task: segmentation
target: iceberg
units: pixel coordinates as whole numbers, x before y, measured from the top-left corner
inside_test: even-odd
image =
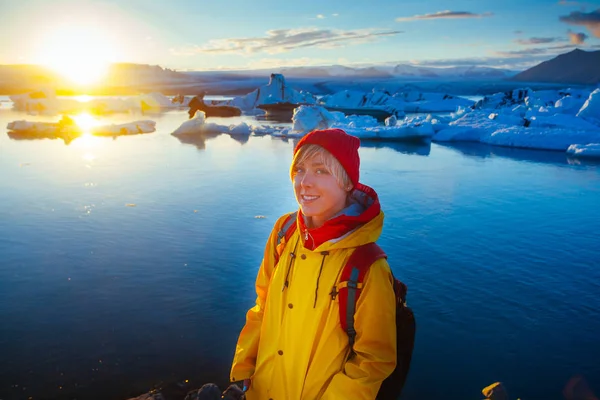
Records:
[[[143,111],[150,110],[157,110],[173,108],[179,108],[183,105],[180,103],[176,103],[161,93],[157,92],[152,93],[139,95],[137,101],[141,102],[140,103],[140,107]]]
[[[156,123],[150,120],[143,120],[120,124],[114,124],[97,126],[84,129],[78,126],[73,119],[67,116],[63,116],[61,120],[57,122],[37,122],[22,120],[14,121],[7,123],[7,129],[11,138],[26,139],[41,139],[45,138],[52,139],[60,138],[68,142],[80,136],[84,133],[89,133],[96,136],[118,136],[148,133],[154,132]]]
[[[184,122],[171,134],[176,136],[179,135],[186,135],[199,133],[203,131],[204,129],[206,117],[204,111],[197,111],[192,118]]]
[[[240,108],[244,111],[249,111],[255,109],[260,105],[269,104],[285,103],[300,104],[316,104],[316,99],[312,94],[305,92],[295,90],[291,88],[286,84],[285,77],[281,74],[271,74],[269,83],[259,88],[244,96],[235,97],[234,99],[224,102],[224,104]]]
[[[593,122],[600,125],[600,87],[591,93],[586,101],[577,114],[577,117],[583,118]]]
[[[315,129],[339,128],[344,130],[348,133],[366,140],[428,140],[434,135],[434,131],[431,121],[412,120],[408,120],[399,124],[392,118],[387,120],[385,125],[380,125],[375,118],[368,116],[359,116],[353,115],[347,116],[339,112],[331,112],[320,106],[301,106],[294,110],[293,123],[293,127],[291,131],[287,132],[287,136],[300,137]]]
[[[344,117],[343,113],[335,112],[330,112],[323,107],[319,106],[304,106],[304,105],[294,109],[292,120],[293,124],[292,131],[304,134],[316,129],[326,129],[332,126],[335,122],[343,119]]]
[[[571,95],[565,96],[556,101],[554,107],[556,112],[560,113],[576,115],[582,107],[588,98],[588,93],[584,96],[580,94],[576,95]]]
[[[172,133],[173,136],[200,136],[208,134],[217,134],[226,133],[235,138],[239,138],[241,136],[248,136],[252,134],[261,135],[270,134],[274,134],[282,129],[260,125],[256,126],[243,122],[237,124],[223,125],[215,123],[206,123],[206,114],[202,111],[197,111],[193,118],[185,121],[174,131]]]
[[[139,112],[153,110],[178,109],[185,106],[189,101],[184,98],[182,103],[172,100],[160,93],[153,93],[124,98],[114,97],[105,97],[91,98],[87,100],[82,100],[75,98],[58,97],[53,89],[44,89],[43,90],[22,94],[9,96],[13,104],[13,109],[29,113],[46,115],[69,114],[74,114],[82,112],[87,112],[98,115],[117,113]]]
[[[461,108],[473,107],[475,103],[474,101],[448,94],[432,92],[409,91],[400,93],[394,95],[394,98],[400,99],[401,101],[405,102],[404,109],[405,112],[414,113],[426,113],[449,112],[454,112]]]
[[[600,143],[592,143],[594,144],[580,145],[575,144],[570,146],[567,150],[567,154],[575,157],[594,158],[600,158]]]
[[[352,114],[354,110],[355,114],[369,115],[369,109],[373,109],[373,116],[375,116],[375,111],[379,109],[388,112],[387,116],[392,115],[400,117],[404,117],[404,101],[393,97],[388,92],[374,91],[367,93],[358,91],[344,90],[331,95],[324,96],[319,100],[319,104],[330,110],[342,111],[346,114]]]
[[[496,93],[485,97],[474,104],[474,109],[497,109],[525,103],[525,98],[530,96],[533,91],[528,88],[523,89],[516,89],[505,92]]]

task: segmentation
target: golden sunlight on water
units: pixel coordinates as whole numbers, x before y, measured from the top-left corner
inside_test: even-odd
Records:
[[[90,114],[87,112],[83,112],[79,114],[72,117],[73,120],[79,128],[81,128],[84,133],[90,133],[91,129],[100,125],[100,122]],[[90,136],[92,135],[87,135]]]
[[[89,153],[85,153],[82,157],[83,160],[90,162],[94,161],[96,157],[92,154],[88,152]]]
[[[83,157],[85,159],[94,159],[95,157],[91,155],[90,150],[97,149],[102,142],[102,138],[95,136],[88,132],[83,134],[75,140],[73,141],[72,146],[75,148],[80,148],[87,151]]]

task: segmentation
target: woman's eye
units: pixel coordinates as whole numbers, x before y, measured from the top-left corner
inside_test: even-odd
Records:
[[[299,173],[304,172],[304,169],[300,167],[296,167],[295,169],[295,173]]]
[[[326,174],[329,172],[325,169],[318,169],[316,170],[317,174]]]

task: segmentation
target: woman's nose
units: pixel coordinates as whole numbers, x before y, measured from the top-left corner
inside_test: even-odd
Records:
[[[301,182],[300,182],[302,186],[311,186],[313,181],[312,177],[310,173],[305,173],[302,177]]]

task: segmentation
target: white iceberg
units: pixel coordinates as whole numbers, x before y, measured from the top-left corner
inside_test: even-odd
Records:
[[[172,134],[177,136],[178,135],[183,135],[194,134],[202,132],[204,128],[206,119],[204,111],[197,111],[193,118],[190,119],[183,122]]]
[[[517,116],[502,114],[490,114],[486,116],[484,111],[473,111],[452,122],[437,132],[433,138],[434,141],[470,141],[502,146],[550,150],[557,150],[566,151],[571,144],[586,144],[600,141],[600,129],[591,129],[593,125],[586,125],[584,129],[579,127],[573,128],[564,119],[570,117],[565,115],[557,116],[551,116],[544,120],[540,119],[531,121],[531,125],[525,126],[525,120]]]
[[[24,137],[38,138],[45,137],[49,138],[66,136],[71,137],[76,137],[86,132],[99,136],[113,136],[128,135],[154,132],[156,123],[150,120],[143,120],[120,124],[101,125],[84,129],[78,126],[73,119],[65,116],[58,122],[41,122],[21,120],[9,122],[6,127],[8,131],[20,133]]]
[[[239,135],[245,136],[249,136],[252,132],[252,126],[251,126],[244,122],[241,122],[241,123],[237,125],[233,125],[233,124],[229,126],[228,132],[230,135],[241,136]]]
[[[244,136],[248,136],[253,133],[260,134],[271,134],[275,132],[275,129],[263,126],[256,126],[250,125],[245,122],[240,122],[239,124],[223,125],[215,123],[207,123],[205,113],[202,111],[198,111],[193,118],[185,121],[171,134],[175,136],[196,135],[222,133],[226,133],[232,135],[232,137]]]
[[[237,97],[224,103],[226,104],[237,107],[245,111],[249,111],[255,109],[258,105],[282,103],[303,104],[316,104],[316,98],[311,94],[306,92],[298,91],[291,88],[286,84],[285,77],[281,74],[271,74],[269,83],[259,88],[244,96]]]
[[[600,126],[594,124],[582,118],[569,114],[540,115],[531,117],[529,127],[556,128],[565,128],[589,130],[600,130]]]
[[[555,112],[559,113],[576,115],[582,107],[586,101],[589,95],[589,92],[584,96],[579,94],[577,95],[571,95],[565,96],[556,101],[554,108]]]
[[[178,108],[183,105],[179,103],[175,103],[170,99],[166,96],[161,93],[157,92],[151,92],[153,93],[139,95],[137,99],[140,103],[140,108],[143,110],[156,110],[174,108]]]
[[[591,93],[586,101],[578,113],[577,112],[577,117],[581,117],[600,125],[600,87]]]
[[[357,112],[362,109],[379,109],[387,111],[390,114],[404,117],[404,101],[394,97],[385,92],[379,91],[365,92],[349,90],[344,90],[331,95],[324,96],[319,100],[319,104],[329,108],[335,108],[350,109],[346,113],[352,113],[352,109],[356,109]]]
[[[381,140],[428,140],[433,136],[434,130],[431,121],[404,122],[400,124],[390,124],[394,120],[388,121],[388,125],[380,125],[375,118],[368,116],[355,116],[357,115],[346,116],[342,113],[336,112],[330,112],[320,106],[302,106],[294,110],[293,123],[293,127],[290,131],[284,132],[286,136],[300,137],[315,129],[339,128],[362,139]]]
[[[344,118],[344,114],[337,112],[329,112],[324,107],[318,106],[304,106],[304,105],[294,109],[292,119],[293,125],[292,130],[299,133],[304,134],[316,129],[326,129],[332,126],[335,122]]]
[[[432,92],[409,91],[400,93],[394,95],[393,97],[401,100],[405,103],[404,108],[404,112],[415,113],[455,112],[460,108],[465,108],[474,106],[475,102],[464,98],[442,93]]]
[[[47,115],[68,114],[74,114],[82,112],[87,112],[98,115],[116,113],[141,112],[147,110],[154,110],[177,109],[189,103],[189,99],[183,98],[183,103],[178,102],[174,102],[169,98],[158,92],[123,98],[119,97],[101,97],[85,99],[74,97],[58,97],[53,89],[44,89],[35,92],[9,96],[13,104],[13,109],[30,113]]]
[[[128,123],[120,124],[114,124],[94,127],[90,128],[90,133],[99,136],[113,136],[130,135],[155,132],[156,121],[148,120],[141,120]]]

